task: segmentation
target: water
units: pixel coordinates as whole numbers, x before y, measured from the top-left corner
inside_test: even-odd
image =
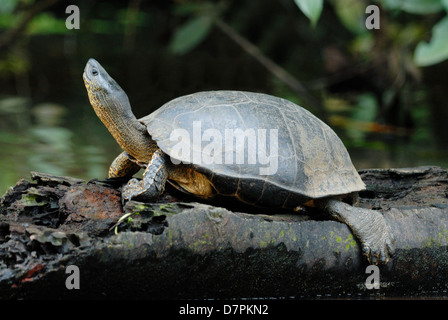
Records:
[[[0,193],[5,192],[8,187],[14,185],[19,178],[28,178],[30,170],[60,175],[66,175],[89,179],[96,177],[104,177],[107,172],[110,156],[117,147],[107,131],[103,131],[93,113],[91,117],[80,116],[76,113],[84,107],[81,103],[70,106],[52,103],[44,103],[33,105],[28,101],[20,100],[16,98],[3,99],[3,103],[18,103],[17,107],[14,112],[7,112],[3,110],[0,122],[0,173]]]

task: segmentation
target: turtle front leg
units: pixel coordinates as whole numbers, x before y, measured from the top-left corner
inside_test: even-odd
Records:
[[[122,189],[122,197],[123,201],[128,201],[132,199],[143,201],[148,201],[156,198],[164,192],[166,182],[168,177],[168,173],[163,152],[160,150],[156,150],[152,156],[143,175],[143,179],[141,180],[134,178],[130,180]]]
[[[394,238],[382,214],[376,211],[352,206],[336,199],[327,199],[316,202],[319,207],[323,208],[335,218],[340,221],[348,225],[354,234],[360,240],[362,247],[362,253],[367,256],[368,261],[374,264],[383,263],[387,263],[394,251],[393,246]]]

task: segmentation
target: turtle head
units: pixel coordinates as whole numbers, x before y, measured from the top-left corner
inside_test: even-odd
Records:
[[[98,116],[99,116],[101,120],[105,113],[113,112],[127,115],[132,113],[128,97],[122,88],[118,84],[95,59],[89,59],[84,70],[83,77],[91,104]]]
[[[88,94],[90,102],[97,115],[121,147],[132,156],[141,161],[145,161],[148,156],[148,147],[152,142],[146,130],[146,127],[138,121],[132,112],[129,100],[125,92],[97,61],[93,59],[89,59],[84,70],[83,77]]]

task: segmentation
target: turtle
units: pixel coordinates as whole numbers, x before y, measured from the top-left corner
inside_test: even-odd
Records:
[[[124,151],[113,160],[108,173],[109,178],[124,178],[128,180],[122,187],[122,200],[152,201],[163,194],[167,182],[181,190],[202,199],[211,199],[217,195],[231,197],[252,206],[291,209],[312,205],[323,210],[334,219],[346,224],[361,243],[362,252],[372,264],[383,264],[388,262],[394,251],[394,237],[381,211],[356,207],[357,194],[367,188],[354,166],[347,150],[337,134],[326,124],[307,110],[288,100],[262,93],[226,90],[204,91],[175,98],[146,116],[138,119],[134,116],[127,94],[96,60],[89,59],[84,69],[83,78],[90,102],[96,114]],[[144,171],[141,179],[131,177],[143,167]]]

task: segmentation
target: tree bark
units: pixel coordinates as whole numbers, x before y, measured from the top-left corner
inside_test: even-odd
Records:
[[[227,201],[216,203],[198,203],[196,199],[170,191],[155,203],[129,202],[123,209],[120,198],[120,181],[111,180],[86,182],[74,178],[32,173],[32,182],[21,180],[0,199],[0,299],[21,298],[129,298],[155,299],[272,297],[297,299],[319,297],[343,298],[354,297],[397,297],[446,295],[448,280],[448,172],[440,167],[420,167],[406,169],[373,169],[359,171],[368,189],[361,192],[359,206],[382,211],[395,236],[395,253],[387,264],[379,267],[379,289],[369,289],[371,270],[366,274],[367,260],[362,256],[358,243],[347,226],[332,220],[317,209],[306,208],[300,213],[273,211],[226,205]],[[79,271],[79,289],[67,289],[67,283],[73,280],[69,265],[75,265]],[[130,216],[117,223],[125,213]]]

